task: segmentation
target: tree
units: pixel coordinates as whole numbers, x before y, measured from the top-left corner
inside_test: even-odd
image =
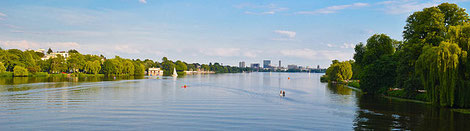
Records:
[[[133,63],[134,65],[134,69],[135,67],[134,74],[135,75],[144,75],[145,73],[145,67],[144,69],[145,66],[139,62],[135,62]]]
[[[421,74],[422,81],[424,86],[428,94],[428,98],[432,101],[430,102],[436,103],[442,106],[448,106],[452,107],[457,106],[468,106],[470,103],[463,102],[459,102],[458,95],[455,94],[460,90],[464,90],[465,85],[460,85],[459,74],[459,64],[467,59],[467,52],[462,50],[457,44],[453,43],[446,42],[442,42],[438,47],[429,46],[425,46],[423,53],[419,58],[416,65],[417,74]],[[468,94],[470,92],[466,92],[462,94]],[[458,88],[462,86],[462,89]],[[467,98],[461,98],[464,99],[469,99]]]
[[[83,70],[87,73],[96,74],[94,75],[98,74],[101,69],[100,61],[96,60],[94,61],[87,61],[85,65],[84,66]]]
[[[363,57],[360,63],[363,65],[367,65],[372,63],[380,58],[381,56],[386,55],[393,54],[395,50],[393,47],[393,40],[388,36],[384,34],[375,34],[368,39],[367,42],[363,56]]]
[[[124,60],[122,63],[123,66],[121,67],[123,67],[122,72],[123,74],[134,75],[134,69],[135,69],[134,65],[131,60]]]
[[[6,71],[6,69],[3,63],[1,61],[0,64],[0,73],[2,73]]]
[[[15,66],[14,69],[14,76],[17,77],[23,77],[28,76],[28,70],[26,68],[19,66]]]
[[[55,58],[51,58],[50,70],[51,72],[49,73],[56,73],[65,72],[67,69],[65,58],[61,55],[57,55],[57,57]]]
[[[175,64],[171,61],[167,60],[169,59],[164,59],[167,57],[164,57],[163,61],[161,66],[163,71],[164,71],[164,75],[167,76],[168,76],[172,75],[175,67]]]
[[[360,86],[363,91],[372,94],[380,94],[385,92],[388,88],[392,88],[393,87],[395,83],[396,73],[396,68],[397,64],[395,56],[391,55],[384,55],[386,56],[381,56],[381,58],[366,66],[363,70],[363,74],[361,77]]]
[[[175,62],[175,66],[177,71],[180,72],[186,71],[187,69],[187,67],[185,63],[179,60]]]
[[[74,72],[78,72],[80,68],[81,69],[82,69],[85,63],[85,61],[84,56],[78,53],[70,53],[68,58],[67,59],[67,63],[68,71]]]
[[[53,53],[52,49],[50,47],[47,52],[47,54],[49,54]]]
[[[333,60],[332,63],[328,69],[327,68],[326,74],[329,80],[332,81],[340,82],[347,81],[351,78],[353,74],[351,65],[349,61],[338,62],[337,60]]]
[[[73,49],[72,49],[68,51],[69,55],[71,53],[79,53],[77,50]]]

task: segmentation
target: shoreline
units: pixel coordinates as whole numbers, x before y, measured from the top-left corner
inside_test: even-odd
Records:
[[[384,95],[383,94],[379,96],[387,99],[391,99],[399,101],[411,102],[416,103],[428,105],[432,106],[434,105],[430,102],[418,100],[412,99],[403,98],[392,96],[390,96]],[[442,107],[438,107],[441,108],[445,108],[451,110],[451,111],[470,115],[470,108],[456,108]],[[356,88],[343,83],[340,83],[347,87],[355,91],[357,91],[361,93],[365,93],[360,89]]]

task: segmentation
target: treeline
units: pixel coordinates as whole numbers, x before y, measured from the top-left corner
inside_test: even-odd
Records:
[[[102,55],[80,54],[77,50],[69,50],[67,58],[59,54],[56,56],[45,60],[41,60],[46,54],[40,52],[36,52],[32,50],[23,51],[16,49],[10,49],[4,50],[0,48],[0,76],[25,76],[66,73],[81,74],[89,74],[93,75],[102,74],[108,76],[118,76],[141,75],[145,75],[145,71],[148,71],[148,68],[153,67],[162,68],[164,75],[172,75],[175,67],[179,75],[185,75],[184,71],[192,70],[197,71],[198,69],[208,71],[213,71],[217,73],[235,73],[244,71],[247,69],[220,65],[217,63],[203,64],[195,63],[189,64],[179,60],[174,62],[163,57],[162,62],[153,61],[148,59],[143,60],[137,59],[127,59],[116,56],[112,59],[108,59]],[[48,55],[54,52],[50,49],[47,52]]]
[[[371,94],[376,94],[397,95],[401,97],[425,100],[437,105],[449,107],[466,108],[470,107],[470,58],[467,53],[470,51],[470,26],[469,17],[465,10],[459,7],[455,4],[443,3],[437,6],[426,8],[421,11],[415,12],[408,17],[403,33],[403,41],[394,40],[384,34],[377,34],[370,37],[365,45],[361,43],[355,46],[354,62],[352,65],[353,76],[360,80],[360,88],[364,91]]]

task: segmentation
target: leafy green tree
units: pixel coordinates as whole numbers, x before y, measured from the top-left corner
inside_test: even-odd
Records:
[[[52,49],[50,47],[47,52],[47,54],[49,54],[53,53]]]
[[[328,69],[327,68],[326,74],[329,80],[332,81],[340,82],[347,81],[351,78],[353,74],[351,65],[349,61],[339,62],[337,60],[333,60],[332,63]]]
[[[78,72],[80,68],[81,69],[82,69],[85,63],[85,59],[84,56],[78,53],[70,53],[69,56],[66,61],[67,61],[66,64],[67,62],[68,71],[74,72]]]
[[[368,65],[364,68],[362,78],[361,76],[360,86],[363,91],[369,93],[373,94],[377,94],[384,93],[388,88],[392,88],[394,86],[396,77],[396,70],[397,66],[396,57],[393,55],[384,55],[379,59]]]
[[[467,59],[467,52],[462,50],[457,44],[453,43],[446,42],[442,42],[439,47],[425,46],[423,53],[419,58],[416,65],[417,73],[421,75],[422,81],[425,88],[427,90],[428,96],[431,102],[440,104],[442,106],[448,106],[452,107],[457,106],[457,103],[462,104],[460,106],[468,106],[470,103],[459,102],[458,96],[455,92],[459,92],[460,87],[465,88],[469,88],[464,85],[459,86],[460,83],[459,78],[459,64]]]
[[[1,61],[0,64],[0,73],[2,73],[6,71],[6,69],[3,63]]]
[[[179,60],[175,62],[175,66],[177,71],[180,72],[186,71],[187,69],[187,67],[185,63]]]
[[[135,69],[134,65],[131,60],[125,60],[121,63],[123,64],[122,68],[123,66],[122,72],[123,74],[134,75],[134,71]]]
[[[384,34],[375,34],[368,39],[367,42],[363,56],[363,57],[360,63],[364,65],[367,65],[372,63],[377,60],[382,56],[384,55],[393,54],[395,50],[393,47],[393,40],[388,36]]]
[[[28,70],[25,68],[20,66],[16,66],[15,65],[14,69],[13,73],[14,71],[14,76],[17,77],[23,77],[28,76]]]
[[[51,73],[56,73],[65,72],[67,69],[67,67],[65,59],[62,55],[57,55],[56,58],[51,58],[51,59],[50,63],[51,61],[50,67],[51,65],[50,69]]]
[[[161,64],[162,70],[165,72],[163,73],[165,76],[169,76],[173,74],[174,68],[176,68],[175,64],[171,61],[169,60],[165,57],[163,57],[162,62],[162,66]]]
[[[79,53],[77,50],[73,49],[72,49],[67,52],[69,53]]]
[[[84,68],[83,70],[87,73],[96,74],[94,75],[98,74],[101,69],[100,61],[96,60],[94,61],[87,61],[85,65],[84,64]]]
[[[145,66],[139,62],[135,62],[133,63],[135,68],[134,73],[134,75],[145,75],[145,67],[144,69]]]

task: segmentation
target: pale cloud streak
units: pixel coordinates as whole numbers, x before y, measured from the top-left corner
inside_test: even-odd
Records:
[[[418,11],[428,7],[436,6],[440,3],[435,1],[421,2],[414,0],[396,0],[392,1],[387,1],[379,2],[376,4],[385,6],[386,7],[382,10],[386,13],[389,14],[408,14],[412,12]]]
[[[0,17],[6,17],[7,15],[1,12],[0,13]]]
[[[293,31],[281,30],[275,30],[274,32],[278,34],[286,36],[291,39],[295,37],[297,33]]]
[[[321,50],[303,49],[287,49],[285,50],[281,50],[280,53],[282,55],[290,57],[295,57],[310,60],[324,60],[326,59],[331,60],[335,59],[344,60],[352,59],[350,58],[352,57],[350,52],[338,51]]]
[[[250,3],[245,3],[241,4],[234,6],[236,8],[242,9],[246,9],[250,10],[248,11],[243,12],[246,14],[255,15],[273,15],[279,12],[286,11],[288,10],[288,8],[282,7],[277,6],[276,4],[258,5],[254,5]]]
[[[310,15],[321,14],[327,14],[336,13],[341,10],[354,8],[358,8],[368,6],[370,5],[367,3],[352,3],[354,4],[342,5],[337,5],[324,8],[315,10],[313,11],[300,11],[295,13],[298,14],[306,14]]]
[[[140,3],[146,4],[147,2],[147,0],[139,0]]]

